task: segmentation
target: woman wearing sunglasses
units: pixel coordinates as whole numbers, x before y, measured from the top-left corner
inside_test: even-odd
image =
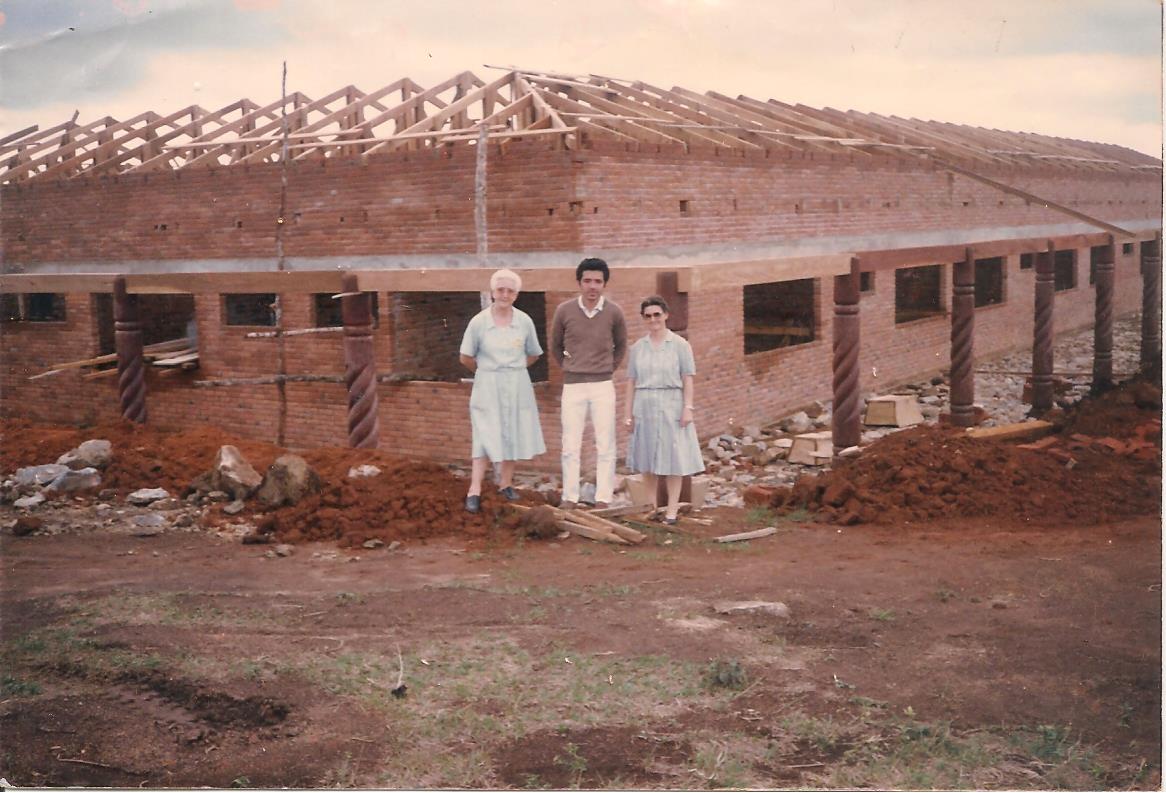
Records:
[[[687,341],[667,329],[668,307],[660,296],[650,296],[641,303],[641,315],[648,328],[649,333],[629,349],[625,423],[631,430],[627,462],[629,468],[642,474],[651,492],[656,492],[657,476],[665,476],[668,499],[663,523],[670,525],[676,524],[682,478],[703,471],[704,465],[693,419],[695,363],[691,347]]]
[[[521,276],[506,268],[494,273],[490,280],[492,304],[474,317],[466,329],[459,352],[460,362],[475,374],[470,403],[472,431],[471,481],[465,502],[465,510],[474,514],[480,511],[482,482],[489,462],[500,463],[498,487],[502,496],[511,502],[520,499],[512,484],[515,461],[529,459],[546,451],[535,398],[527,368],[543,354],[530,316],[513,306],[522,287]]]

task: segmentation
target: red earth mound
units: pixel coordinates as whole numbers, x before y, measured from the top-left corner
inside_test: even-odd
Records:
[[[351,548],[373,538],[386,542],[453,534],[475,537],[512,536],[513,529],[496,528],[494,517],[503,500],[491,488],[483,495],[481,514],[471,516],[463,510],[466,482],[441,465],[403,460],[382,452],[341,448],[321,448],[300,452],[324,482],[321,491],[290,507],[282,508],[257,518],[256,523],[278,541],[330,540]],[[0,471],[11,472],[22,466],[50,463],[85,440],[101,438],[113,443],[114,459],[104,472],[102,485],[122,495],[142,487],[160,487],[180,496],[196,477],[210,469],[220,446],[233,444],[260,474],[285,450],[273,444],[236,438],[217,428],[204,425],[173,432],[127,422],[114,422],[86,428],[66,427],[11,420],[0,423]],[[380,476],[349,479],[347,474],[350,467],[370,463],[382,469]],[[248,501],[248,509],[258,508],[257,502]],[[221,521],[225,516],[214,514],[211,521]]]
[[[108,439],[113,447],[113,460],[102,475],[102,487],[110,488],[123,495],[138,488],[161,487],[174,494],[181,494],[192,480],[212,466],[218,449],[224,445],[234,445],[257,470],[261,472],[283,451],[276,445],[240,439],[212,426],[195,426],[185,430],[170,432],[126,421],[109,422],[86,428],[36,424],[20,420],[5,420],[0,425],[0,471],[9,473],[21,467],[55,462],[60,455],[91,439]]]
[[[257,521],[261,531],[272,534],[278,541],[331,540],[345,547],[357,547],[369,540],[378,539],[384,542],[448,535],[464,535],[478,538],[509,536],[513,533],[496,525],[495,514],[505,500],[489,487],[483,494],[481,513],[472,515],[463,511],[467,483],[440,464],[405,461],[377,451],[331,448],[304,451],[302,455],[320,475],[324,483],[320,492],[302,499],[298,504],[270,512]],[[350,478],[346,475],[350,467],[371,463],[382,470],[378,476]]]
[[[1084,403],[1082,408],[1066,417],[1062,433],[1031,448],[969,437],[962,431],[938,427],[917,427],[890,435],[867,447],[859,457],[838,461],[832,471],[803,477],[791,488],[780,489],[772,496],[772,506],[786,511],[809,509],[823,522],[847,524],[916,522],[949,517],[1005,517],[1043,525],[1070,521],[1103,522],[1161,511],[1161,423],[1152,399],[1135,401],[1133,385]]]

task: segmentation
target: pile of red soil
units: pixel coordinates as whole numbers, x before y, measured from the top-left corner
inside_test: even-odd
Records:
[[[302,455],[319,474],[324,483],[320,492],[306,497],[297,504],[268,513],[257,521],[260,530],[283,542],[314,540],[336,541],[343,547],[358,547],[368,540],[378,539],[384,542],[450,535],[462,535],[481,538],[509,536],[513,533],[495,524],[495,513],[505,501],[489,487],[482,497],[482,511],[474,516],[464,511],[464,501],[467,482],[439,464],[407,461],[376,451],[331,448],[304,451]],[[376,465],[382,472],[377,476],[348,478],[349,468],[363,464]]]
[[[138,488],[161,487],[176,495],[181,494],[195,477],[211,468],[219,448],[224,445],[234,445],[261,474],[282,451],[277,445],[240,439],[211,426],[195,426],[185,430],[171,432],[126,421],[109,422],[86,428],[36,424],[21,420],[4,420],[0,425],[0,472],[10,473],[21,467],[55,462],[60,455],[91,439],[104,439],[112,442],[113,460],[102,473],[102,487],[112,489],[123,495]]]
[[[456,534],[478,537],[513,535],[513,527],[495,527],[494,515],[504,501],[489,487],[482,498],[482,512],[475,516],[464,512],[466,482],[441,465],[404,460],[379,451],[322,447],[300,453],[322,478],[322,490],[293,506],[278,509],[255,519],[261,530],[279,542],[330,540],[349,548],[373,538],[386,542]],[[141,487],[161,487],[178,496],[184,493],[195,478],[211,469],[220,446],[233,444],[260,474],[285,450],[273,444],[240,439],[212,426],[199,426],[172,432],[128,422],[113,422],[87,428],[35,424],[18,420],[0,421],[0,472],[8,473],[24,466],[55,462],[59,456],[89,439],[108,439],[113,445],[113,460],[102,474],[102,486],[123,495]],[[374,464],[383,471],[375,477],[347,478],[349,468],[363,464]],[[249,513],[260,508],[254,500],[246,502]],[[221,523],[227,516],[215,513],[210,519]]]
[[[956,517],[994,517],[1041,525],[1075,522],[1102,522],[1159,512],[1161,499],[1161,435],[1157,408],[1136,406],[1128,388],[1111,393],[1066,418],[1066,427],[1057,441],[1036,449],[968,437],[964,432],[942,427],[917,427],[890,435],[866,448],[860,457],[838,461],[833,471],[803,477],[791,488],[780,489],[772,496],[772,507],[788,511],[809,509],[823,522],[846,524],[867,523],[893,524]],[[1106,431],[1109,438],[1127,438],[1129,449],[1137,445],[1151,454],[1115,452],[1111,446],[1089,441],[1081,430]]]

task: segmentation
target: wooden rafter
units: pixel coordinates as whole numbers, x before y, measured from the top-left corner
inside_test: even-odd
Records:
[[[575,147],[586,139],[751,151],[843,152],[859,158],[874,154],[925,157],[970,168],[1040,169],[1076,173],[1147,173],[1162,170],[1161,160],[1119,146],[1037,134],[783,103],[673,87],[668,89],[621,78],[508,68],[500,78],[488,83],[467,70],[426,89],[406,77],[367,93],[350,84],[317,100],[297,92],[263,106],[244,98],[211,113],[195,105],[165,115],[147,111],[122,121],[107,116],[84,124],[74,118],[43,130],[34,126],[0,136],[0,182],[72,178],[83,175],[159,171],[279,161],[286,136],[288,157],[296,160],[374,156],[395,150],[472,143],[484,127],[489,139],[501,143],[520,137],[556,136],[558,146]]]

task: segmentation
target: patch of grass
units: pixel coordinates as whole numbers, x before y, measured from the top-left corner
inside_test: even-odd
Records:
[[[777,522],[778,518],[777,514],[770,508],[762,506],[754,506],[747,511],[745,517],[746,522],[752,525],[769,526],[773,525]]]
[[[35,696],[41,693],[42,689],[40,685],[33,681],[24,680],[7,674],[0,678],[0,692],[7,697],[24,697]]]
[[[554,763],[564,768],[570,776],[574,787],[578,787],[582,777],[588,767],[587,759],[580,753],[579,748],[575,743],[568,741],[560,754],[556,754],[553,759]]]
[[[944,588],[937,590],[935,594],[936,598],[942,603],[946,603],[958,596],[954,591]]]
[[[625,597],[638,593],[638,587],[627,584],[617,584],[605,583],[586,588],[588,592],[598,597]]]
[[[874,608],[867,612],[871,619],[883,622],[890,622],[895,620],[895,613],[892,609]]]
[[[748,686],[748,675],[736,659],[718,660],[711,662],[705,671],[702,681],[705,687],[712,690],[723,688],[738,691],[742,690]]]
[[[359,594],[347,591],[341,591],[336,594],[335,598],[338,604],[342,606],[357,605],[364,603],[364,598]]]
[[[727,745],[719,742],[712,742],[698,749],[693,756],[691,773],[703,780],[707,787],[713,789],[738,789],[755,786],[755,782],[751,779],[750,764],[735,755]]]

